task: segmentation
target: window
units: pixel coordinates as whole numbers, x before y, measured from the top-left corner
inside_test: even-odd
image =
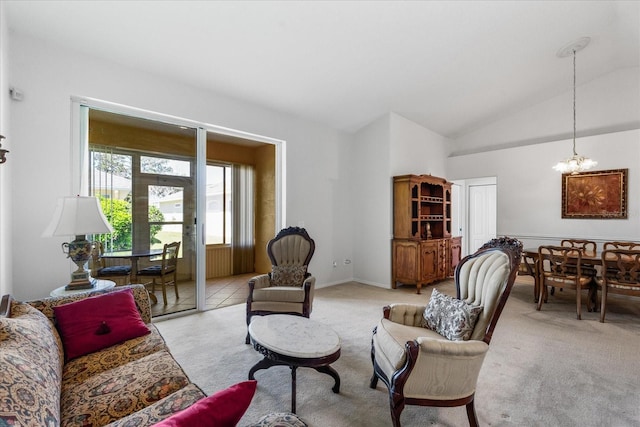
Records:
[[[143,155],[135,151],[90,145],[91,171],[91,193],[100,198],[103,212],[114,229],[102,242],[106,252],[132,251],[142,251],[150,249],[162,249],[164,244],[176,241],[183,242],[185,216],[185,188],[190,188],[191,162],[167,157]],[[156,185],[160,180],[168,185]]]
[[[99,198],[103,212],[115,231],[109,235],[101,238],[105,252],[115,252],[132,250],[132,224],[132,208],[131,204],[132,184],[131,173],[132,155],[114,153],[112,149],[104,147],[92,147],[90,158],[91,167],[90,172],[91,194]]]
[[[173,159],[169,159],[164,157],[154,157],[141,155],[140,158],[140,169],[142,173],[148,174],[152,174],[187,177],[191,176],[191,171],[190,169],[191,163],[187,161]]]
[[[210,245],[219,244],[231,244],[231,222],[231,167],[227,165],[216,165],[212,164],[207,166],[206,203],[207,228],[206,233],[206,244]]]

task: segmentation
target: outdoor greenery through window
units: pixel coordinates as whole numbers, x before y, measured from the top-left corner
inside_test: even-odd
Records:
[[[103,211],[114,230],[112,234],[100,236],[105,252],[117,252],[156,249],[161,249],[166,242],[182,241],[184,221],[184,187],[175,185],[152,185],[157,181],[152,178],[158,175],[166,176],[163,181],[171,181],[171,177],[191,177],[191,162],[160,157],[144,156],[134,152],[115,152],[110,148],[103,149],[93,146],[90,150],[91,173],[90,177],[91,193],[100,199]],[[176,178],[181,181],[186,178]]]

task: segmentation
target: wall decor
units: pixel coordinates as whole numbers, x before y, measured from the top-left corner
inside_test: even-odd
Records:
[[[595,171],[573,174],[567,173],[562,175],[562,218],[587,219],[627,219],[627,183],[628,169],[611,170]]]

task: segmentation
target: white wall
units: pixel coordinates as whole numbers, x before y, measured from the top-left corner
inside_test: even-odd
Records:
[[[558,242],[562,238],[586,238],[600,242],[608,240],[640,240],[640,142],[640,129],[581,138],[576,141],[578,153],[586,153],[598,162],[596,170],[621,169],[628,168],[628,219],[561,219],[561,175],[551,167],[571,154],[571,140],[566,140],[449,158],[447,162],[450,180],[489,176],[496,176],[498,187],[498,235],[508,235],[522,239],[526,245],[535,246],[544,241]]]
[[[9,160],[0,166],[0,284],[0,296],[13,293],[13,284],[11,280],[12,268],[12,238],[11,215],[12,196],[11,191],[11,170],[13,169],[11,156],[13,152],[6,155]],[[6,21],[5,3],[0,1],[0,134],[7,138],[1,142],[3,149],[11,150],[13,137],[10,126],[9,103],[11,102],[9,98],[8,60],[8,25]]]
[[[357,281],[382,287],[390,287],[391,275],[391,259],[392,183],[389,160],[390,152],[390,129],[391,115],[385,115],[357,132],[351,147],[351,184],[350,189],[353,218],[353,253],[354,258],[353,277]]]
[[[440,177],[446,177],[446,164],[444,160],[449,150],[447,138],[429,130],[395,113],[390,113],[390,120],[391,125],[390,136],[391,151],[390,164],[392,176],[410,174],[429,174]]]
[[[177,82],[60,48],[38,40],[11,34],[8,65],[11,78],[10,84],[24,91],[24,101],[11,103],[11,112],[13,179],[12,227],[16,234],[12,247],[14,253],[12,278],[14,296],[20,300],[45,296],[53,289],[68,282],[71,262],[65,259],[59,246],[65,239],[40,237],[50,218],[57,198],[72,193],[71,135],[70,96],[94,98],[280,139],[287,140],[286,225],[297,225],[302,221],[316,242],[316,252],[309,268],[320,284],[347,280],[352,276],[351,267],[333,271],[331,259],[351,257],[351,216],[344,165],[339,159],[346,156],[351,138],[347,135],[307,121],[205,91]]]
[[[571,137],[573,130],[572,88],[568,87],[568,92],[523,110],[515,112],[512,116],[486,125],[475,131],[456,139],[451,151],[455,153],[467,153],[480,151],[488,146],[512,146],[543,142],[560,141]],[[640,128],[640,68],[634,67],[618,70],[576,87],[576,124],[578,137],[589,136]],[[580,154],[591,156],[590,152],[579,149]]]
[[[352,176],[351,197],[353,202],[354,226],[354,280],[365,283],[387,288],[391,288],[391,241],[393,237],[393,176],[407,174],[431,174],[435,176],[446,177],[445,158],[447,139],[395,113],[389,113],[360,130],[356,133],[352,148]]]

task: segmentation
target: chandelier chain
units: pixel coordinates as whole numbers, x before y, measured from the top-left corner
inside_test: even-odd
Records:
[[[573,54],[573,59],[573,133],[572,138],[573,152],[573,156],[568,159],[560,162],[552,168],[563,173],[568,173],[575,174],[589,169],[597,165],[597,162],[587,157],[579,155],[576,150],[576,133],[577,135],[576,112],[576,53],[584,48],[590,40],[587,36],[563,48],[558,52],[557,56],[562,58]]]
[[[576,147],[576,51],[577,50],[573,49],[573,152],[574,156],[577,156]]]

